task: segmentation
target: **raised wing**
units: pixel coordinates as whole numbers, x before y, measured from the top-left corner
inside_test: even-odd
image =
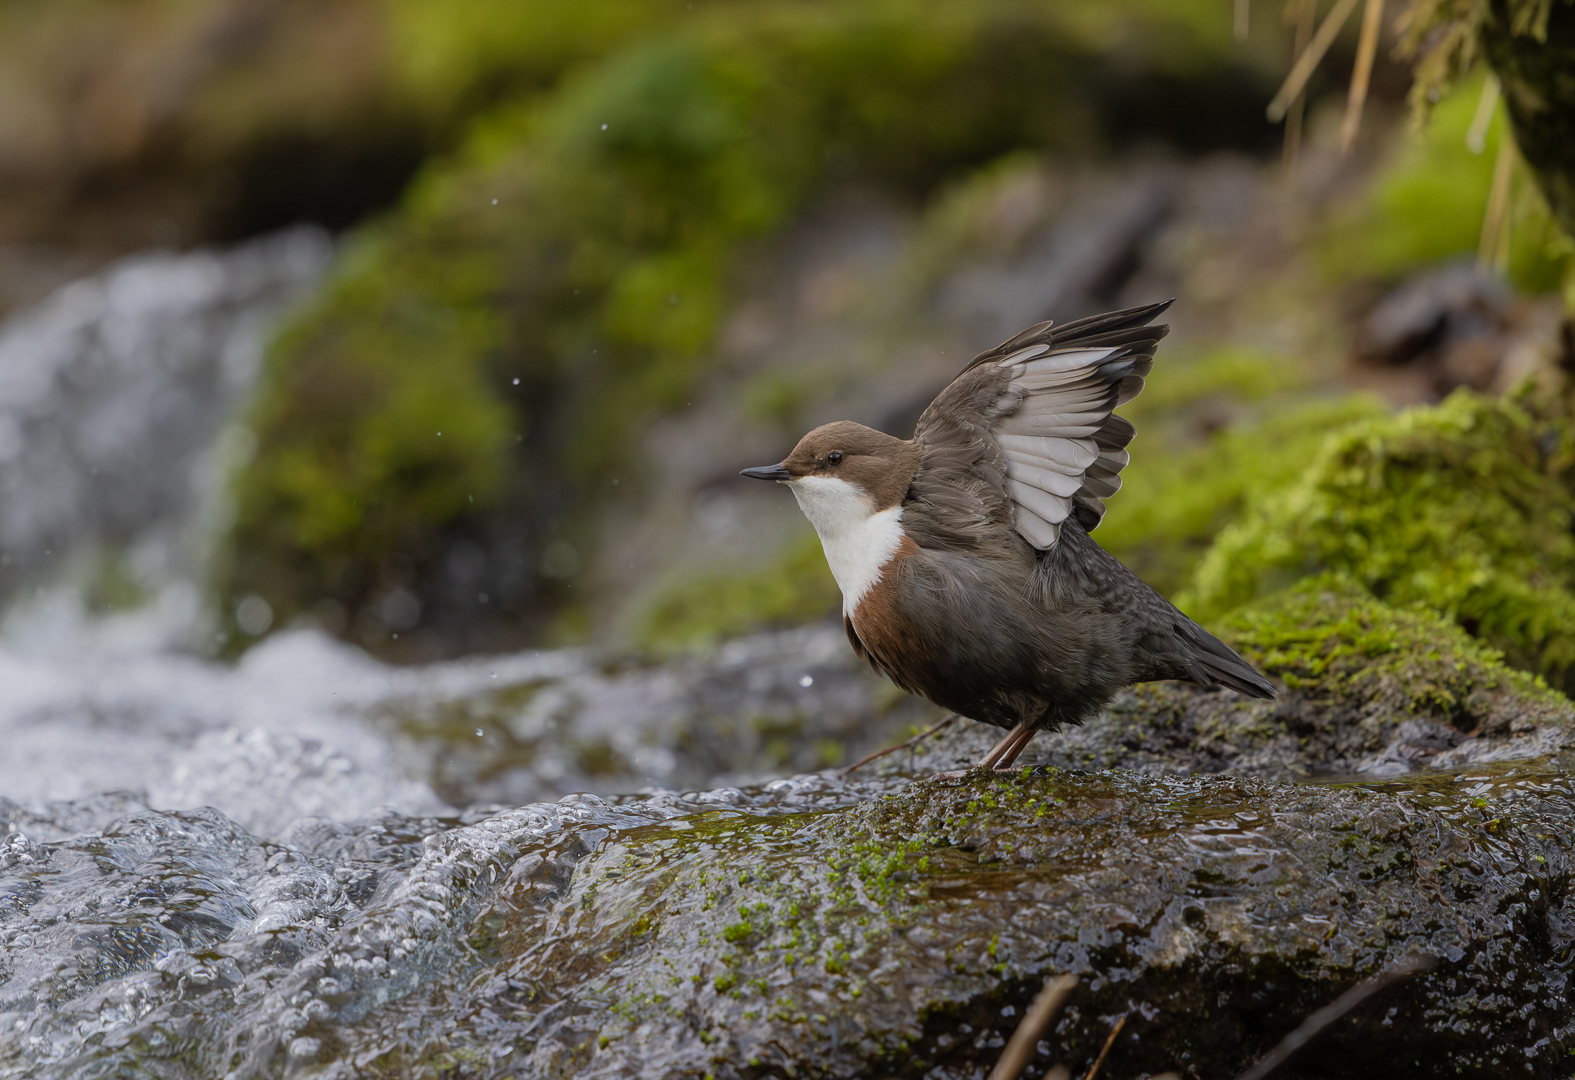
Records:
[[[1147,325],[1169,306],[1169,302],[1081,319],[1058,328],[1041,322],[973,361],[921,416],[916,436],[921,448],[920,470],[912,494],[932,505],[950,525],[963,525],[956,512],[971,503],[976,529],[1009,513],[1012,526],[1038,550],[1055,546],[1064,520],[1074,515],[1086,530],[1095,528],[1105,513],[1103,499],[1117,492],[1134,428],[1112,410],[1136,396],[1152,366],[1152,352],[1169,327]]]

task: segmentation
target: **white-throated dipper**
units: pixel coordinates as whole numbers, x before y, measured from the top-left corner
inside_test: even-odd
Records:
[[[1169,306],[1167,302],[1085,318],[1060,327],[1041,322],[971,361],[922,413],[912,441],[843,420],[813,429],[778,465],[743,470],[743,475],[788,484],[817,533],[843,597],[843,622],[854,651],[900,687],[965,717],[1008,730],[980,766],[1009,768],[1037,732],[1086,721],[1129,683],[1177,678],[1271,699],[1272,684],[1098,545],[1089,535],[1104,515],[1103,499],[1117,492],[1134,428],[1112,411],[1139,393],[1167,326],[1149,324]]]

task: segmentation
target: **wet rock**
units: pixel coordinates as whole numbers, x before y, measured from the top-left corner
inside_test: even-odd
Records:
[[[1357,326],[1354,355],[1364,369],[1355,373],[1355,381],[1382,389],[1390,398],[1406,401],[1436,400],[1462,386],[1478,390],[1509,391],[1525,378],[1551,366],[1556,356],[1560,305],[1517,300],[1500,279],[1474,269],[1469,264],[1455,263],[1421,272],[1400,284],[1377,304]]]
[[[1015,264],[972,266],[959,270],[940,287],[937,303],[939,310],[965,327],[970,339],[982,347],[1011,337],[1020,328],[1050,317],[1063,321],[1096,312],[1109,304],[1142,262],[1141,245],[1152,240],[1170,210],[1180,183],[1172,171],[1156,169],[1119,179],[1102,178],[1072,199],[1059,219],[1030,239]]]
[[[707,658],[616,668],[582,651],[502,657],[411,671],[337,665],[306,636],[283,636],[247,659],[254,677],[283,664],[301,682],[339,671],[345,706],[376,727],[426,716],[438,740],[444,725],[536,735],[527,758],[489,774],[480,756],[452,775],[472,794],[506,774],[519,784],[631,783],[634,773],[546,770],[588,745],[676,748],[672,777],[711,777],[706,790],[602,797],[586,794],[445,818],[384,811],[352,820],[299,816],[265,840],[214,809],[161,813],[126,795],[0,812],[0,1077],[154,1074],[174,1080],[214,1077],[959,1077],[988,1070],[1046,976],[1073,971],[1082,981],[1026,1075],[1041,1076],[1056,1062],[1086,1072],[1118,1017],[1127,1018],[1104,1067],[1119,1078],[1174,1070],[1191,1079],[1233,1075],[1356,981],[1425,955],[1435,966],[1346,1017],[1298,1059],[1299,1076],[1551,1076],[1575,1040],[1566,970],[1575,945],[1569,889],[1575,817],[1567,747],[1575,706],[1443,617],[1382,604],[1350,581],[1329,575],[1247,608],[1222,630],[1286,690],[1276,703],[1167,684],[1134,689],[1089,726],[1039,737],[1027,757],[1051,764],[1003,775],[932,775],[975,759],[999,732],[963,721],[844,779],[831,772],[719,787],[770,759],[753,717],[801,713],[821,730],[872,740],[900,715],[830,628],[748,639]],[[235,759],[187,782],[242,786],[344,815],[353,774],[334,772],[340,756],[303,738],[220,736],[197,740]]]
[[[1414,361],[1431,351],[1446,353],[1457,343],[1502,332],[1508,322],[1511,299],[1502,280],[1475,271],[1467,264],[1454,264],[1415,276],[1386,296],[1359,325],[1356,349],[1361,359],[1375,364],[1398,365]]]
[[[842,764],[901,739],[914,724],[928,725],[941,716],[931,705],[898,691],[855,657],[840,626],[817,626],[738,639],[709,654],[680,657],[664,663],[613,662],[589,652],[537,653],[534,673],[522,657],[505,666],[488,660],[445,665],[452,673],[495,671],[501,679],[410,680],[411,692],[391,694],[367,711],[374,722],[412,744],[411,758],[429,764],[433,789],[456,806],[492,803],[515,805],[580,792],[611,794],[649,788],[680,790],[763,782],[775,776]]]
[[[214,816],[146,815],[45,849],[57,869],[93,850],[94,895],[133,942],[157,935],[161,958],[134,971],[101,965],[85,976],[83,940],[46,932],[72,892],[68,878],[20,862],[0,873],[6,897],[0,1066],[13,1076],[109,1075],[138,1069],[166,1076],[284,1076],[308,1061],[332,1076],[975,1076],[990,1065],[1045,976],[1071,970],[1084,978],[1068,1009],[1044,1038],[1035,1076],[1055,1061],[1086,1070],[1118,1014],[1128,1017],[1106,1065],[1118,1077],[1173,1069],[1193,1077],[1231,1075],[1355,980],[1420,954],[1439,964],[1341,1023],[1298,1063],[1309,1072],[1552,1076],[1571,1039],[1567,990],[1570,788],[1555,764],[1365,787],[1280,785],[1239,777],[1171,777],[1058,770],[851,785],[817,779],[612,805],[585,795],[502,813],[472,825],[395,818],[298,832],[299,846],[262,845]],[[77,981],[48,981],[49,1006],[24,1008],[13,975],[48,967]],[[376,889],[353,902],[334,864],[377,874]]]

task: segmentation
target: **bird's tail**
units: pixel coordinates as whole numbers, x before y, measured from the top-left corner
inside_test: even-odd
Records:
[[[1204,685],[1221,684],[1250,697],[1272,699],[1277,696],[1277,690],[1271,682],[1247,663],[1239,654],[1197,625],[1193,624],[1189,651],[1194,664],[1193,680]],[[1197,677],[1206,672],[1205,678]]]

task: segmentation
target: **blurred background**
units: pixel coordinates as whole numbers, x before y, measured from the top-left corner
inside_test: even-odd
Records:
[[[968,358],[1036,321],[1177,297],[1153,378],[1127,412],[1139,431],[1125,485],[1096,537],[1158,588],[1208,618],[1193,572],[1220,532],[1300,474],[1328,435],[1459,389],[1497,396],[1556,377],[1569,345],[1563,321],[1571,255],[1538,179],[1505,138],[1505,106],[1485,66],[1462,70],[1488,5],[1383,4],[1368,68],[1355,4],[1275,0],[756,0],[0,0],[0,727],[11,745],[0,794],[43,799],[130,786],[173,806],[311,769],[386,773],[321,798],[470,802],[826,767],[923,715],[848,668],[829,621],[840,602],[814,536],[785,491],[737,478],[738,468],[778,461],[809,426],[849,418],[906,437],[922,408]],[[1281,89],[1315,32],[1329,47],[1303,86]],[[636,737],[629,716],[656,701],[665,719]],[[1360,71],[1368,90],[1353,128],[1349,86]],[[571,714],[591,733],[553,751]],[[242,822],[273,821],[261,801]]]

